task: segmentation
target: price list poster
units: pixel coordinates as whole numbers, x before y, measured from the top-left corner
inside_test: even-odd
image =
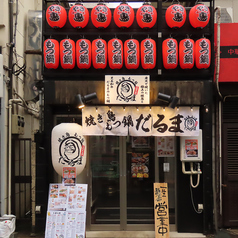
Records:
[[[46,223],[45,238],[61,237],[62,238],[85,238],[86,218],[86,211],[87,189],[87,184],[77,184],[74,186],[66,186],[62,184],[50,184],[47,215]]]

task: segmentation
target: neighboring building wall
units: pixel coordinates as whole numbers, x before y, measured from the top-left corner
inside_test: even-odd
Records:
[[[238,21],[238,1],[236,0],[216,0],[215,3],[215,7],[221,7],[221,11],[222,15],[221,18],[221,22],[225,23],[228,22],[237,23]]]
[[[7,178],[8,164],[8,114],[9,86],[9,65],[9,58],[10,50],[9,46],[10,40],[10,31],[9,8],[10,2],[12,2],[13,8],[12,20],[13,20],[13,42],[13,60],[12,62],[14,66],[12,73],[18,70],[25,64],[27,65],[25,54],[25,47],[27,38],[26,31],[28,10],[41,10],[41,0],[1,0],[0,17],[0,45],[2,48],[4,71],[4,80],[3,85],[0,85],[4,90],[4,96],[1,100],[0,127],[0,175],[1,173],[0,182],[0,196],[1,198],[0,215],[10,212],[7,209],[7,198],[8,194],[7,190],[8,176]],[[24,134],[15,136],[18,138],[32,138],[32,136],[39,126],[39,121],[36,116],[28,113],[23,106],[13,106],[13,112],[25,117],[25,123]],[[12,98],[17,99],[21,98],[24,103],[24,88],[29,86],[25,82],[25,70],[24,70],[18,75],[13,75],[12,80]],[[29,106],[33,107],[37,110],[39,106],[37,104],[30,102]]]

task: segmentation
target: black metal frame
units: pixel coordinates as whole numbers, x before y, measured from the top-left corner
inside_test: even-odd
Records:
[[[146,70],[139,66],[139,68],[135,70],[129,70],[124,66],[119,70],[110,69],[108,65],[105,69],[94,69],[92,65],[90,69],[78,69],[76,65],[74,69],[68,70],[62,69],[60,65],[56,70],[52,69],[48,69],[44,67],[44,62],[42,62],[43,72],[44,78],[48,80],[67,80],[70,73],[70,80],[96,80],[103,81],[105,75],[118,75],[129,74],[134,75],[149,74],[151,78],[151,81],[164,80],[175,80],[197,79],[208,80],[213,75],[214,69],[214,38],[213,34],[214,30],[214,1],[212,0],[207,1],[210,5],[211,15],[209,24],[203,29],[195,29],[190,25],[188,16],[191,7],[186,7],[187,17],[184,26],[179,29],[172,29],[168,27],[165,21],[165,13],[166,9],[161,0],[151,2],[157,2],[157,23],[150,29],[141,29],[137,24],[135,19],[131,28],[125,29],[121,29],[116,26],[113,20],[113,18],[108,28],[104,29],[96,29],[90,20],[87,26],[82,29],[74,29],[67,20],[66,25],[60,29],[52,29],[47,23],[45,19],[45,13],[48,6],[58,1],[47,0],[43,0],[43,12],[42,16],[43,22],[43,38],[42,43],[49,38],[53,38],[59,41],[68,37],[76,42],[79,39],[83,37],[92,41],[100,36],[104,40],[108,41],[116,36],[124,42],[126,40],[132,37],[138,40],[139,42],[148,37],[148,36],[156,41],[157,45],[157,64],[155,68],[151,70]],[[207,69],[197,69],[194,65],[193,69],[187,70],[182,70],[179,66],[173,70],[167,70],[163,67],[162,58],[162,41],[171,36],[179,41],[187,37],[189,35],[192,39],[196,40],[204,36],[211,41],[211,53],[212,57],[211,62],[211,66]],[[75,3],[75,1],[60,0],[60,4]],[[184,1],[185,5],[190,5],[191,2],[194,6],[196,1],[190,1]],[[99,1],[90,0],[89,3],[96,3]],[[120,2],[118,1],[107,1],[110,2]],[[92,9],[88,9],[90,14]],[[136,1],[140,3],[144,1]],[[135,8],[135,16],[137,10]],[[68,8],[65,9],[68,13]],[[113,16],[113,8],[112,11]]]

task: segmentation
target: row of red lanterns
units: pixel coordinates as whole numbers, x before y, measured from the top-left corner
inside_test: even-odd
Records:
[[[210,40],[206,38],[197,39],[195,43],[194,40],[188,38],[184,39],[179,42],[179,47],[177,40],[172,38],[167,38],[169,39],[164,40],[162,46],[163,64],[166,69],[174,69],[178,66],[178,62],[182,69],[191,69],[194,67],[194,63],[198,69],[206,69],[210,67],[211,61],[211,45]]]
[[[191,8],[189,12],[189,21],[193,28],[204,28],[209,23],[210,19],[210,12],[209,8],[205,5],[201,4],[198,4]],[[173,4],[166,10],[165,17],[167,25],[171,28],[181,28],[184,24],[186,20],[187,14],[185,9],[182,5],[178,4]]]
[[[129,28],[133,24],[134,18],[134,11],[132,7],[126,3],[122,3],[115,8],[113,16],[115,23],[119,28]],[[138,24],[141,28],[152,28],[155,24],[157,20],[157,12],[155,8],[149,4],[145,2],[138,10],[136,15],[136,19]],[[172,28],[179,28],[183,26],[186,20],[186,10],[182,5],[178,4],[172,4],[166,11],[165,18],[168,26]],[[210,11],[208,7],[202,4],[198,4],[191,8],[189,15],[189,20],[191,25],[195,28],[204,28],[208,23],[210,19]],[[87,8],[81,4],[76,4],[70,8],[68,15],[69,21],[71,25],[75,28],[84,28],[88,24],[89,20],[89,12]],[[96,28],[107,28],[111,22],[112,14],[110,9],[105,5],[100,3],[93,8],[91,12],[91,20],[93,24]],[[54,28],[62,28],[66,24],[67,18],[67,12],[62,6],[54,4],[48,7],[46,13],[46,18],[49,25]]]
[[[125,3],[122,3],[116,7],[114,11],[113,17],[116,25],[121,28],[126,28],[130,27],[133,23],[135,14],[133,8],[129,5]],[[93,24],[96,28],[107,28],[111,22],[112,14],[110,9],[106,5],[102,4],[98,4],[91,10],[91,20]],[[88,24],[89,20],[89,12],[87,8],[81,4],[76,4],[70,8],[68,15],[69,21],[71,25],[75,28],[84,28]],[[143,4],[138,10],[136,15],[136,19],[138,24],[141,28],[152,28],[155,24],[157,20],[157,13],[156,9],[152,6],[148,4]],[[46,14],[46,18],[49,25],[54,28],[62,28],[66,24],[67,18],[67,12],[62,6],[58,5],[52,5],[47,8]]]
[[[139,43],[139,41],[135,39],[127,39],[124,43],[119,39],[115,38],[108,41],[108,43],[104,40],[99,38],[92,41],[92,43],[86,39],[79,39],[76,43],[70,39],[64,39],[59,42],[54,39],[48,39],[44,41],[44,63],[46,68],[51,69],[55,69],[59,67],[59,61],[62,68],[65,69],[74,69],[76,62],[79,69],[89,69],[92,61],[94,69],[105,69],[108,61],[110,69],[121,69],[124,61],[127,69],[137,69],[141,61],[142,68],[147,69],[153,69],[156,64],[156,44],[154,40],[149,38],[145,39]]]

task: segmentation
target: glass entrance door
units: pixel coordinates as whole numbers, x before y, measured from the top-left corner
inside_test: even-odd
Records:
[[[127,137],[126,147],[127,159],[126,158],[127,178],[127,187],[126,185],[127,193],[127,224],[154,224],[154,216],[153,205],[154,201],[153,196],[153,184],[155,181],[155,168],[154,145],[154,137]]]
[[[155,181],[159,182],[159,159],[156,152],[156,137],[137,137],[97,136],[89,137],[89,152],[91,187],[89,195],[91,199],[91,218],[90,222],[92,230],[154,230],[154,214],[153,205],[154,201],[153,194],[153,184]]]

